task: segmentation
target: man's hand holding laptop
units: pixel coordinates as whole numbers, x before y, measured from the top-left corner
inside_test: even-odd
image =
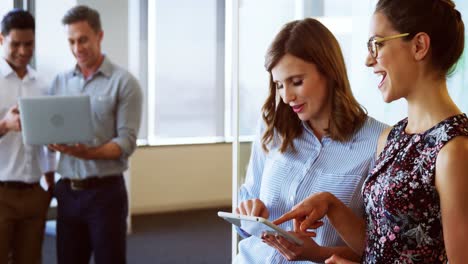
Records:
[[[18,105],[17,104],[11,107],[10,107],[5,115],[0,121],[0,135],[3,135],[10,131],[14,131],[17,132],[21,131],[21,124]]]
[[[111,160],[119,158],[122,154],[122,151],[119,145],[114,142],[110,141],[100,146],[90,146],[83,144],[49,144],[48,147],[53,150],[72,156],[82,159],[91,160],[107,160],[105,159]]]
[[[89,147],[83,144],[76,144],[71,145],[65,144],[49,144],[48,147],[53,150],[56,151],[79,158],[84,159],[88,159],[89,154],[88,153],[90,152]]]

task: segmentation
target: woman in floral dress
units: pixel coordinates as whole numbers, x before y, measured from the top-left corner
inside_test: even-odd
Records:
[[[362,254],[362,263],[371,263],[467,263],[468,259],[468,186],[468,119],[451,100],[447,90],[446,77],[454,68],[464,49],[464,23],[452,0],[379,0],[371,24],[371,37],[368,42],[369,54],[366,60],[366,65],[373,68],[374,73],[382,77],[378,87],[387,103],[403,98],[408,102],[408,116],[380,136],[376,166],[364,183],[362,193],[364,198],[365,212],[364,218],[355,214],[333,195],[325,192],[312,195],[274,222],[278,224],[295,218],[297,232],[305,232],[319,220],[326,216],[347,244],[357,253]],[[298,248],[280,237],[274,238],[269,237],[266,242],[275,247],[284,255],[297,258]],[[335,255],[328,259],[325,263],[351,263]]]

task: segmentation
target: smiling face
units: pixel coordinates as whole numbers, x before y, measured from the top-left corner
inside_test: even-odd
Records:
[[[374,59],[369,53],[366,59],[366,65],[373,68],[374,73],[382,77],[377,86],[381,93],[385,102],[391,102],[407,96],[410,91],[410,87],[415,73],[414,60],[412,60],[411,47],[411,41],[405,41],[401,38],[396,38],[377,44],[378,54]],[[384,37],[395,35],[402,33],[394,30],[391,24],[385,15],[378,12],[373,15],[371,20],[370,31],[370,35],[383,38]]]
[[[20,29],[13,29],[6,36],[0,35],[0,43],[3,48],[4,58],[13,69],[17,72],[26,72],[28,65],[33,55],[35,35],[32,29],[28,29],[24,30]]]
[[[94,31],[87,21],[81,21],[66,25],[69,45],[72,52],[77,61],[78,66],[82,69],[92,69],[99,63],[101,55],[101,43],[103,36],[103,32],[101,31],[98,32]]]
[[[326,78],[320,73],[315,64],[309,63],[290,54],[285,54],[272,69],[271,73],[279,94],[283,102],[287,105],[289,105],[302,121],[308,121],[312,128],[317,128],[317,123],[328,122],[331,106]]]

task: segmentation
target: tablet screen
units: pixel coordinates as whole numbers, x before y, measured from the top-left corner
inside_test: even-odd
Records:
[[[267,225],[261,222],[257,222],[241,220],[241,224],[240,228],[243,230],[247,233],[261,238],[262,234],[267,231],[276,233],[278,231],[276,231]]]
[[[277,233],[281,235],[291,241],[299,245],[302,245],[303,241],[277,226],[271,223],[267,220],[260,217],[248,216],[239,215],[225,212],[218,212],[218,216],[222,217],[227,221],[233,224],[242,229],[243,233],[248,233],[245,235],[252,235],[261,238],[263,233],[267,232],[276,234]]]

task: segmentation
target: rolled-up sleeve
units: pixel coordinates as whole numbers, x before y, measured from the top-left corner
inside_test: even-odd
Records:
[[[142,112],[142,92],[139,84],[133,76],[129,76],[129,77],[119,90],[118,101],[116,112],[116,128],[117,136],[111,140],[119,145],[122,151],[123,157],[127,158],[136,150],[136,142],[140,125]]]

